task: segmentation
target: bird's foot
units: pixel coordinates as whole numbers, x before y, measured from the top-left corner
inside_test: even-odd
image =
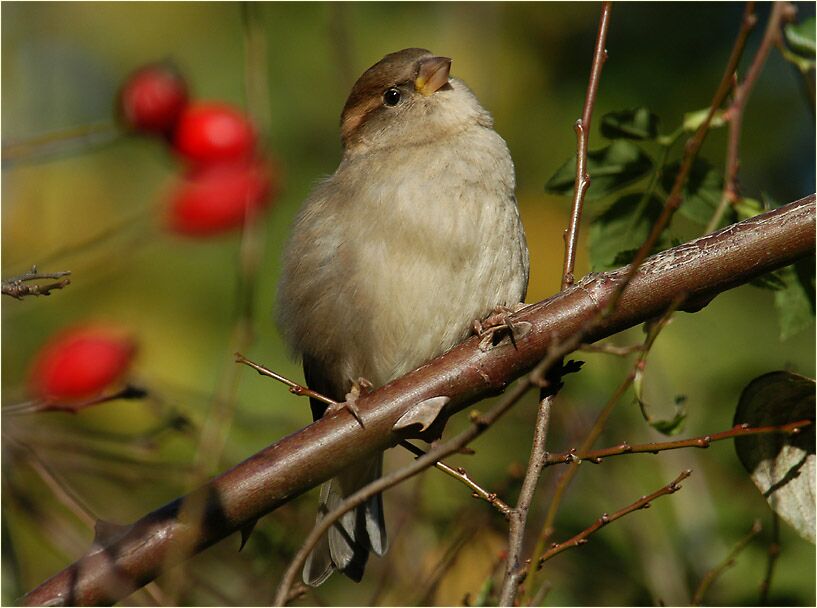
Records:
[[[502,337],[507,334],[510,338],[511,343],[515,346],[515,324],[511,321],[510,316],[528,306],[523,303],[517,303],[511,307],[503,306],[496,306],[488,317],[482,320],[474,320],[472,326],[474,333],[480,337],[480,341],[479,346],[482,351],[486,351],[497,344]]]

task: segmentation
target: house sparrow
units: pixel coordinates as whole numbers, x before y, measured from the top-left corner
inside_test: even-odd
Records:
[[[302,357],[306,382],[312,389],[341,402],[357,378],[366,378],[377,388],[448,350],[469,335],[472,320],[482,319],[498,307],[513,307],[525,298],[529,270],[528,251],[514,196],[515,180],[513,164],[505,141],[493,130],[493,120],[464,82],[449,76],[451,60],[416,47],[391,53],[364,72],[353,87],[340,117],[343,157],[334,175],[318,183],[301,208],[285,251],[283,273],[278,292],[278,324],[292,351]],[[317,587],[336,569],[359,582],[370,550],[381,556],[388,548],[380,494],[342,517],[310,555],[303,570],[304,583]],[[318,521],[346,497],[381,475],[382,454],[345,471],[321,487]],[[312,409],[315,420],[323,415],[327,406],[313,399]]]

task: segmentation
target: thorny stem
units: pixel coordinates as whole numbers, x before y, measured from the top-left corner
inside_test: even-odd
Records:
[[[559,464],[578,463],[582,461],[587,461],[597,465],[605,458],[628,454],[647,453],[654,454],[663,451],[685,448],[708,448],[711,443],[742,436],[772,433],[781,433],[794,434],[798,433],[804,428],[812,424],[811,420],[805,419],[777,426],[751,427],[747,424],[740,424],[726,431],[680,440],[664,442],[659,442],[631,445],[626,442],[610,447],[596,450],[580,451],[575,449],[559,453],[548,454],[544,467]]]
[[[702,605],[704,596],[714,581],[725,571],[733,566],[737,557],[754,538],[761,532],[762,528],[760,520],[755,520],[750,530],[734,547],[722,562],[705,574],[695,592],[691,601],[691,605],[696,606]]]
[[[544,563],[556,555],[566,550],[586,543],[589,536],[605,525],[637,510],[649,508],[652,501],[662,496],[673,494],[682,488],[679,483],[691,475],[691,470],[685,470],[672,482],[649,495],[642,497],[633,503],[609,515],[605,513],[592,525],[570,539],[561,543],[554,543],[549,550],[542,555],[536,562],[536,570],[540,569]]]
[[[455,479],[459,480],[471,489],[476,497],[481,498],[502,513],[504,517],[508,518],[511,508],[494,493],[486,490],[476,483],[462,467],[452,467],[443,462],[437,462],[434,466],[441,471]],[[255,369],[258,373],[272,378],[288,386],[291,393],[298,396],[304,396],[318,400],[330,406],[338,406],[337,402],[325,396],[318,392],[301,385],[279,374],[260,364],[248,359],[240,353],[235,353],[235,361]],[[402,441],[398,444],[418,457],[425,455],[426,451],[406,441]]]
[[[705,233],[711,232],[717,228],[728,206],[736,203],[740,198],[738,190],[739,152],[744,112],[749,96],[758,78],[772,47],[780,41],[783,22],[792,19],[796,11],[793,5],[788,2],[775,2],[772,9],[762,41],[755,55],[744,82],[735,87],[733,100],[725,115],[729,121],[729,131],[724,184],[720,203],[705,229]]]

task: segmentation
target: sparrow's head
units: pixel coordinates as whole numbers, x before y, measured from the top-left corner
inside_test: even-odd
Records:
[[[451,58],[432,55],[427,49],[409,48],[388,55],[368,69],[355,83],[344,107],[341,117],[341,136],[345,150],[369,150],[401,145],[415,145],[437,140],[476,124],[492,127],[491,117],[480,105],[476,98],[463,82],[449,76]]]

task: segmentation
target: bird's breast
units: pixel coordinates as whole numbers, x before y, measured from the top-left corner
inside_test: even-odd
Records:
[[[468,334],[471,320],[483,317],[496,305],[511,305],[522,299],[527,279],[527,254],[513,194],[514,184],[513,168],[505,143],[492,131],[455,143],[442,141],[437,145],[399,148],[342,166],[333,178],[343,184],[325,204],[333,216],[331,242],[323,268],[324,282],[331,287],[331,296],[324,298],[317,314],[331,313],[339,325],[326,351],[336,353],[331,362],[335,377],[349,379],[362,376],[379,385],[407,372],[456,344]],[[306,302],[302,310],[318,311]]]

